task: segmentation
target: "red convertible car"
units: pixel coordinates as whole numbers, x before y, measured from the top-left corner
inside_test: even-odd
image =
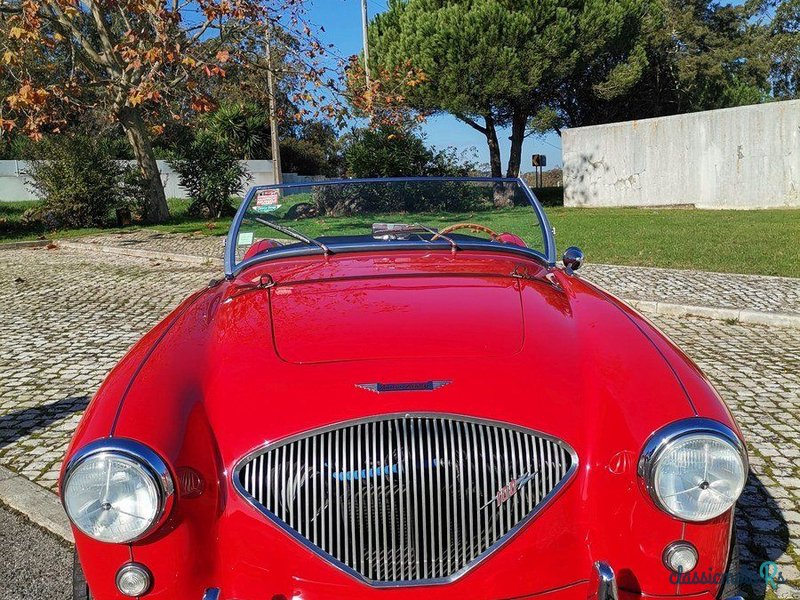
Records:
[[[584,255],[570,247],[558,265],[553,231],[540,204],[521,180],[469,179],[356,180],[253,188],[242,203],[227,238],[224,276],[187,299],[128,352],[97,392],[71,443],[61,475],[61,496],[77,540],[74,598],[172,600],[417,600],[544,600],[727,599],[735,594],[733,508],[747,480],[748,464],[742,436],[725,404],[693,362],[641,315],[577,274]],[[347,212],[433,209],[468,222],[413,224],[362,223],[337,235],[304,234],[287,225],[299,204]],[[336,234],[339,220],[304,222]],[[511,232],[494,231],[479,221],[488,214]],[[515,203],[503,216],[489,212],[496,202]]]

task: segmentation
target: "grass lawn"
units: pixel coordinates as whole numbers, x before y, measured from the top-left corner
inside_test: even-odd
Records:
[[[598,209],[551,207],[546,210],[555,230],[559,252],[570,245],[581,246],[589,262],[693,269],[724,272],[761,274],[800,277],[800,210],[719,211],[715,210],[610,208]],[[511,231],[519,234],[533,245],[539,246],[539,236],[531,210],[527,208],[513,208],[486,212],[470,213],[395,214],[340,218],[319,218],[287,223],[311,236],[368,233],[373,222],[419,222],[439,228],[451,223],[470,221],[481,223],[499,232]],[[156,231],[224,235],[229,224],[229,218],[212,224],[186,216],[187,201],[171,200],[173,218],[170,223],[148,227]],[[24,229],[19,222],[22,212],[35,204],[30,202],[0,203],[0,240],[35,239],[38,235]],[[120,231],[115,229],[85,229],[52,233],[50,237],[65,238],[98,233]],[[288,205],[275,214],[281,219]],[[305,198],[295,196],[294,203]]]

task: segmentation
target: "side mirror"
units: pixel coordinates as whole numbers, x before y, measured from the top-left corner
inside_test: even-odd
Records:
[[[562,257],[562,260],[566,270],[567,274],[571,274],[579,269],[583,265],[585,258],[583,251],[580,248],[573,246],[566,249]]]

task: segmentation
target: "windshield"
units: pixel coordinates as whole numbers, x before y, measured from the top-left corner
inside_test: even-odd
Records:
[[[226,244],[225,271],[230,277],[252,262],[281,256],[311,254],[332,254],[370,250],[415,249],[484,249],[515,252],[538,258],[550,265],[555,264],[555,250],[552,231],[540,203],[520,179],[462,178],[403,178],[391,179],[322,181],[309,183],[257,186],[249,190],[234,219]]]

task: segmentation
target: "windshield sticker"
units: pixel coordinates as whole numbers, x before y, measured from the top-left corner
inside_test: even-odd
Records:
[[[252,245],[254,237],[254,232],[240,232],[238,237],[237,244],[238,246]]]
[[[276,189],[268,189],[266,190],[261,190],[256,193],[255,199],[252,208],[255,212],[266,213],[277,210],[281,205],[279,204],[280,196],[280,190]]]

